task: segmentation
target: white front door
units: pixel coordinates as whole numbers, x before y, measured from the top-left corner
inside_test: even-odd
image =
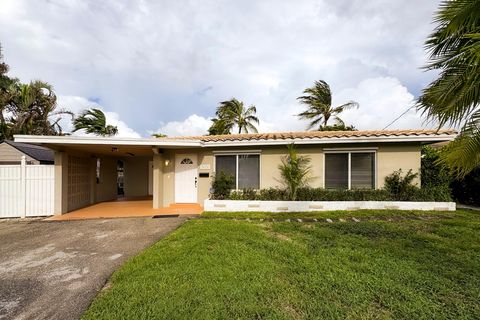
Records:
[[[198,170],[197,161],[197,156],[194,154],[189,154],[185,155],[176,155],[175,160],[175,203],[197,203],[197,174]]]

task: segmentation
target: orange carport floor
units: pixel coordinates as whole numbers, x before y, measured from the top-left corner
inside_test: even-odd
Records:
[[[118,201],[104,202],[96,204],[77,210],[61,215],[51,217],[46,220],[62,221],[67,220],[91,219],[108,218],[140,217],[171,214],[194,215],[202,213],[203,211],[202,207],[198,204],[173,204],[168,207],[154,209],[152,200],[137,200],[135,201],[124,200]]]

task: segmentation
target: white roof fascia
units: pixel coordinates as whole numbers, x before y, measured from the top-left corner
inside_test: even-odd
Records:
[[[50,144],[73,145],[114,145],[118,146],[122,145],[135,146],[157,146],[159,147],[166,146],[202,147],[201,141],[197,140],[165,140],[150,138],[116,138],[94,137],[87,137],[57,136],[45,136],[23,135],[14,135],[14,140],[17,142],[40,144]]]

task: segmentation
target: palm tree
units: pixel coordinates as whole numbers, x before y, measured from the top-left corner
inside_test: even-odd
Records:
[[[93,109],[83,111],[80,116],[74,119],[73,122],[74,129],[73,132],[84,129],[86,133],[91,133],[100,136],[112,136],[117,134],[118,130],[116,126],[108,125],[106,123],[106,119],[105,114],[100,110],[95,108],[91,108]]]
[[[335,118],[335,123],[339,126],[345,126],[345,124],[338,115],[345,110],[353,108],[358,108],[359,104],[357,102],[351,101],[336,107],[332,107],[332,94],[329,86],[324,80],[316,81],[315,82],[314,86],[303,91],[304,95],[297,98],[301,103],[307,105],[307,110],[297,115],[301,119],[310,121],[308,129],[311,129],[318,126],[318,130],[323,130],[326,128],[331,117]]]
[[[231,134],[231,128],[227,127],[226,122],[227,121],[217,118],[213,118],[212,120],[212,124],[208,130],[208,134],[211,135],[224,135]]]
[[[294,145],[292,144],[287,146],[288,150],[288,154],[282,157],[281,163],[278,167],[279,171],[280,171],[281,181],[286,187],[290,200],[295,201],[297,197],[297,192],[299,188],[307,186],[309,182],[312,178],[310,175],[312,169],[310,165],[311,159],[307,156],[302,156],[298,155]]]
[[[425,70],[440,70],[439,78],[432,82],[428,87],[424,89],[418,101],[418,108],[430,119],[438,120],[440,128],[444,125],[461,126],[461,131],[458,137],[445,148],[440,157],[440,161],[447,165],[459,177],[463,177],[475,168],[480,166],[480,8],[480,0],[458,0],[456,1],[443,1],[434,19],[437,26],[426,42],[426,47],[430,54],[430,62],[426,65]]]
[[[59,123],[64,114],[73,115],[70,111],[63,109],[57,109],[56,97],[50,84],[40,81],[33,81],[28,84],[12,83],[8,90],[8,99],[7,110],[10,114],[7,120],[8,124],[8,135],[10,138],[14,134],[48,135],[62,135],[62,129]]]
[[[238,133],[247,133],[252,132],[257,133],[258,131],[253,123],[259,124],[259,120],[256,116],[256,108],[253,104],[246,108],[242,102],[234,98],[230,100],[221,102],[216,112],[217,118],[213,119],[213,123],[209,130],[209,134],[211,132],[225,134],[229,134],[235,125],[238,129]]]

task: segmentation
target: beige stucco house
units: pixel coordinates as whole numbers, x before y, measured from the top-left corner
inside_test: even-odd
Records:
[[[288,144],[294,143],[299,153],[310,156],[313,177],[311,187],[336,188],[382,188],[385,177],[397,169],[420,171],[421,145],[452,140],[456,132],[448,130],[398,130],[393,131],[362,131],[302,132],[159,138],[144,138],[140,139],[61,136],[15,136],[15,141],[45,146],[55,151],[55,214],[62,214],[100,202],[118,199],[120,187],[124,197],[151,197],[153,208],[166,207],[174,203],[202,203],[209,195],[212,178],[216,172],[223,171],[234,175],[237,189],[280,187],[278,166],[286,153]],[[118,176],[122,176],[121,185]]]

